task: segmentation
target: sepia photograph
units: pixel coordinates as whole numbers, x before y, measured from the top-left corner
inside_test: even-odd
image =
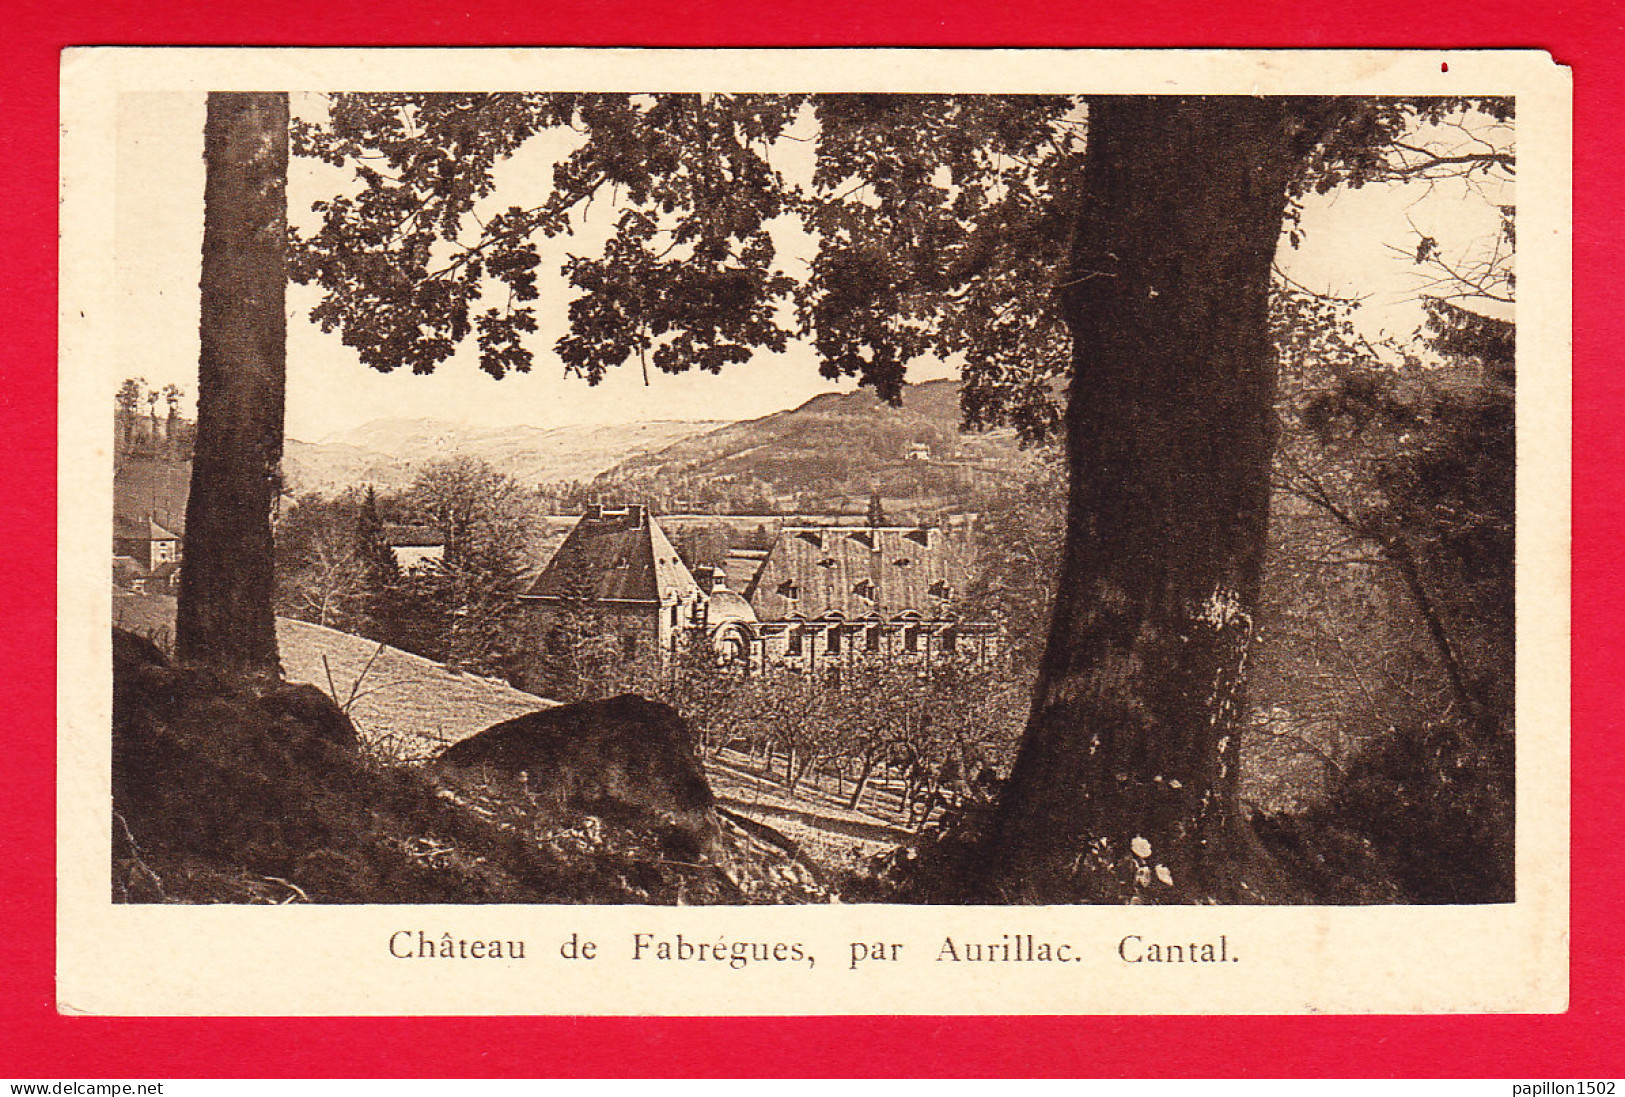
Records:
[[[109,908],[402,907],[416,912],[380,928],[384,960],[522,960],[583,947],[447,928],[436,907],[857,908],[905,925],[945,908],[1527,908],[1519,832],[1563,825],[1547,785],[1530,801],[1523,608],[1566,584],[1566,561],[1528,550],[1526,385],[1566,392],[1566,355],[1528,357],[1518,245],[1529,239],[1518,169],[1529,131],[1518,92],[1481,79],[1452,94],[1163,92],[1020,90],[756,90],[751,79],[572,85],[581,90],[311,90],[239,90],[215,68],[206,82],[105,92],[100,324],[84,479],[110,500],[112,574],[102,834]],[[1093,944],[1002,916],[994,933],[929,932],[906,953],[936,966],[1066,963],[1099,950],[1119,970],[1261,960],[1262,929],[1159,932],[1148,914]],[[682,933],[623,910],[626,960],[779,968],[902,963],[896,935],[840,941],[838,956],[790,934]],[[1545,720],[1537,758],[1560,763],[1562,731]]]

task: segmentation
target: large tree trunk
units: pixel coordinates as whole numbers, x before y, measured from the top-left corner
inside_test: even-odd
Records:
[[[209,93],[205,129],[206,175],[197,425],[177,621],[177,656],[238,673],[280,675],[273,611],[274,584],[271,515],[276,496],[283,439],[285,360],[285,302],[286,190],[289,106],[283,93]]]
[[[1244,672],[1266,541],[1274,434],[1275,361],[1267,325],[1271,268],[1304,120],[1301,104],[1268,98],[1165,98],[1101,99],[1091,103],[1084,194],[1063,305],[1074,336],[1074,374],[1066,423],[1071,486],[1059,590],[1032,711],[1014,768],[974,867],[983,899],[1026,902],[1245,901],[1272,886],[1250,875],[1250,848],[1236,814],[1237,769]]]

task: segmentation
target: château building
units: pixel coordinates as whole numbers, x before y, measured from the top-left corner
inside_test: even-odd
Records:
[[[520,600],[525,608],[524,650],[530,653],[520,684],[545,692],[548,660],[563,657],[587,632],[618,645],[623,662],[666,667],[689,639],[708,645],[721,667],[737,673],[811,672],[878,663],[924,668],[951,662],[985,665],[1004,656],[1003,632],[993,623],[963,620],[956,608],[975,559],[968,523],[947,530],[927,526],[798,524],[781,528],[769,549],[731,551],[722,567],[689,569],[645,506],[589,506]]]
[[[956,608],[974,563],[974,548],[967,529],[950,532],[935,527],[801,525],[784,527],[745,587],[744,596],[756,615],[755,664],[805,670],[875,662],[925,667],[950,661],[984,664],[1003,654],[1002,634],[995,624],[962,620]]]
[[[590,504],[542,571],[519,598],[524,611],[526,664],[520,675],[522,688],[541,690],[549,679],[547,661],[567,655],[569,648],[589,638],[613,637],[625,662],[663,665],[675,651],[679,635],[704,620],[704,593],[660,527],[640,504],[615,508]]]

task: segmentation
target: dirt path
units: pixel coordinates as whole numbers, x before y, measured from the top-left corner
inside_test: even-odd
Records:
[[[805,784],[792,796],[781,784],[756,772],[743,755],[726,750],[720,756],[706,759],[707,776],[715,795],[724,806],[778,829],[816,860],[832,868],[859,868],[872,856],[915,840],[915,835],[896,820],[866,811],[848,809],[829,791]]]

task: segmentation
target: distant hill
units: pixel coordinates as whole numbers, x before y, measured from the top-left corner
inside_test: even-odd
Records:
[[[704,509],[756,514],[756,503],[784,512],[862,513],[872,491],[879,491],[888,514],[901,521],[976,506],[988,491],[1021,479],[1029,470],[1031,457],[1019,449],[1012,432],[961,433],[957,381],[941,380],[905,386],[900,408],[882,403],[869,390],[820,395],[795,408],[744,422],[677,420],[545,428],[526,426],[489,428],[432,419],[380,418],[316,443],[287,439],[283,470],[290,492],[331,494],[368,483],[387,493],[405,489],[426,462],[459,454],[481,458],[527,487],[581,481],[606,495],[635,496],[671,513],[697,501]],[[191,467],[186,461],[143,456],[120,456],[116,470],[116,499],[120,514],[155,513],[174,529],[183,520]]]
[[[603,474],[597,483],[606,491],[665,495],[669,509],[679,509],[682,496],[702,497],[709,491],[754,486],[779,509],[862,512],[871,491],[879,491],[888,510],[927,512],[965,505],[985,491],[1022,477],[1032,458],[1018,447],[1013,431],[961,433],[957,381],[941,380],[905,386],[899,408],[880,402],[870,390],[820,395],[793,409],[699,433],[661,448],[630,456]]]
[[[283,472],[289,489],[297,495],[309,492],[332,495],[354,486],[370,484],[384,492],[402,490],[410,484],[416,472],[412,464],[388,454],[345,443],[310,443],[287,438],[284,443]]]
[[[692,420],[646,421],[612,425],[583,425],[548,429],[526,426],[487,428],[430,419],[389,418],[374,420],[316,444],[288,443],[289,480],[303,490],[329,490],[331,486],[356,483],[358,472],[370,472],[379,486],[404,487],[421,464],[456,454],[478,457],[527,486],[591,479],[626,456],[663,448],[681,439],[716,428],[721,421]]]
[[[385,492],[405,490],[425,463],[461,453],[482,459],[526,486],[591,480],[608,467],[626,458],[717,427],[720,420],[653,421],[604,426],[588,425],[546,429],[525,426],[486,428],[429,419],[378,419],[317,444],[290,438],[285,441],[283,469],[289,491],[296,495],[312,492],[330,496],[350,487],[370,484]],[[172,529],[183,523],[190,478],[190,461],[166,457],[120,453],[115,460],[115,499],[119,514],[155,514]]]

